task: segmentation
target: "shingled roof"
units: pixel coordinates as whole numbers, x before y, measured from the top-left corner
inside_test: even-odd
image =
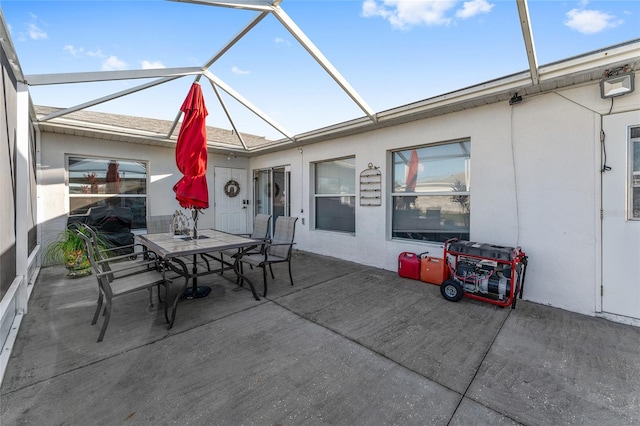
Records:
[[[45,121],[39,120],[48,115],[62,110],[62,108],[43,106],[34,106],[36,116],[38,120],[38,125],[41,131],[90,136],[96,138],[141,143],[171,147],[175,146],[181,123],[176,126],[171,134],[169,134],[173,125],[173,121],[133,116],[81,110]],[[235,131],[207,126],[207,134],[208,146],[212,151],[221,150],[243,150],[243,147]],[[242,138],[249,149],[267,145],[272,141],[264,137],[249,134],[241,133]]]

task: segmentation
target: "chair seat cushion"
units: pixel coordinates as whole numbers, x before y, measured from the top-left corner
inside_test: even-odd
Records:
[[[114,296],[125,294],[131,292],[145,288],[153,287],[157,285],[164,285],[163,277],[161,273],[155,270],[149,270],[149,271],[116,279],[110,283],[111,288]]]

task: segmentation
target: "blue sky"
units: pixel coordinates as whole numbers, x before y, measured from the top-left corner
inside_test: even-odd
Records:
[[[343,1],[283,0],[280,5],[376,113],[528,69],[515,0],[408,0],[359,0]],[[0,0],[0,4],[25,75],[69,72],[201,66],[252,19],[256,12],[157,0],[119,1],[56,1]],[[268,16],[210,68],[213,73],[294,135],[365,115],[274,17]],[[530,0],[529,8],[538,61],[542,65],[640,37],[640,1],[580,1]],[[173,120],[194,78],[185,77],[177,81],[99,105],[94,110]],[[31,88],[35,104],[67,107],[144,83],[140,80]],[[230,98],[224,98],[240,131],[277,138],[282,136]],[[209,84],[202,83],[211,125],[231,129]]]

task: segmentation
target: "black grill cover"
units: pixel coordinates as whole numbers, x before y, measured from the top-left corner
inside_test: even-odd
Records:
[[[129,207],[99,207],[90,209],[87,215],[88,217],[87,224],[94,227],[99,234],[113,247],[120,247],[134,244],[134,235],[131,231],[133,220],[133,216]],[[134,253],[133,247],[127,247],[122,249],[114,251],[117,255]]]

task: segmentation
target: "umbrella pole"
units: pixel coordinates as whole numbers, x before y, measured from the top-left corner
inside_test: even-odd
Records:
[[[186,299],[193,299],[202,298],[208,296],[211,291],[211,288],[207,286],[198,287],[197,282],[198,273],[197,270],[197,256],[195,253],[193,256],[192,283],[192,287],[185,290],[182,296]],[[193,230],[192,239],[198,239],[197,229],[198,209],[192,209],[193,226]]]
[[[197,225],[199,212],[198,209],[194,208],[193,207],[192,212],[193,226],[192,239],[198,239],[198,234]]]
[[[207,297],[211,291],[211,287],[207,286],[197,286],[197,256],[195,253],[193,256],[193,266],[191,278],[192,280],[192,287],[185,289],[182,296],[185,299],[195,299]]]

